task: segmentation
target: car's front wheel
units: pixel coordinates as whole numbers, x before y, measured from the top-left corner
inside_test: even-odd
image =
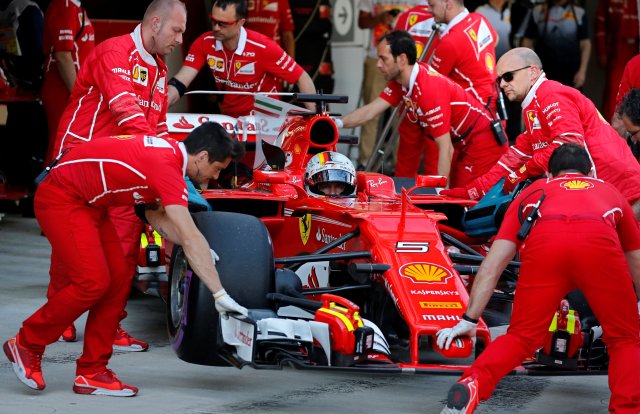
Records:
[[[194,222],[220,258],[216,266],[224,287],[231,297],[248,309],[268,309],[266,294],[274,290],[274,271],[273,250],[270,237],[264,224],[258,219],[252,216],[225,212],[202,212],[193,214]],[[170,342],[179,358],[187,362],[205,365],[230,365],[219,356],[217,338],[219,319],[211,292],[190,268],[184,251],[180,246],[176,246],[173,251],[169,274],[169,295],[167,303],[167,319]]]

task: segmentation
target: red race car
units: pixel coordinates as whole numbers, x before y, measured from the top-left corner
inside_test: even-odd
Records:
[[[336,369],[407,373],[457,373],[466,368],[491,340],[489,326],[507,325],[519,263],[515,261],[508,267],[489,307],[478,326],[477,339],[458,338],[448,351],[436,346],[435,332],[457,324],[467,306],[469,286],[488,247],[486,234],[467,235],[463,230],[473,220],[493,219],[504,207],[502,201],[489,206],[438,195],[438,190],[447,184],[443,177],[420,177],[408,184],[374,172],[358,172],[353,196],[321,196],[309,193],[305,187],[305,169],[313,155],[334,150],[339,142],[353,142],[352,137],[341,137],[326,105],[346,101],[346,97],[327,95],[297,95],[298,101],[316,101],[319,111],[313,114],[268,98],[256,97],[257,110],[269,106],[270,116],[257,111],[255,119],[238,127],[229,120],[232,132],[252,128],[256,138],[245,139],[249,148],[255,150],[253,167],[243,180],[230,179],[226,188],[203,190],[202,195],[213,211],[207,211],[200,205],[192,205],[193,219],[220,258],[216,266],[227,292],[250,311],[249,317],[233,316],[223,320],[216,311],[209,291],[192,271],[181,247],[165,243],[168,280],[167,315],[170,340],[177,355],[187,362],[208,365],[225,365],[279,368],[286,364],[301,368]],[[529,374],[606,372],[606,357],[593,321],[581,328],[578,314],[563,303],[550,330],[548,345],[518,371]],[[176,122],[195,126],[193,119],[179,114]]]

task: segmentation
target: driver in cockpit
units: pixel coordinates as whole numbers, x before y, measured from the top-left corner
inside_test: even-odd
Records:
[[[308,162],[305,172],[304,178],[306,191],[311,195],[339,197],[344,196],[350,196],[354,194],[356,189],[356,171],[354,166],[350,159],[344,155],[337,152],[330,151],[326,151],[314,155]]]

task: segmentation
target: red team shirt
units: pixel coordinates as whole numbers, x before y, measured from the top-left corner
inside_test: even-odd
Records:
[[[483,119],[490,123],[490,118],[486,111],[471,96],[455,83],[423,64],[416,64],[413,70],[408,91],[395,81],[391,81],[379,96],[387,102],[396,107],[403,99],[413,117],[415,116],[426,134],[432,138],[436,138],[449,132],[455,147],[465,146],[465,139],[477,123]]]
[[[71,148],[83,142],[91,141],[93,137],[116,135],[126,133],[162,136],[167,134],[166,116],[167,100],[167,67],[159,56],[149,54],[144,48],[140,33],[140,25],[130,34],[111,38],[99,44],[91,53],[81,68],[60,124],[57,136],[54,154],[58,154],[62,149]]]
[[[625,67],[619,87],[617,94],[616,101],[616,107],[619,105],[624,97],[631,89],[640,87],[640,54],[628,61]]]
[[[591,101],[575,89],[547,79],[543,75],[531,89],[522,104],[523,109],[522,113],[526,129],[516,140],[516,142],[489,172],[471,183],[468,189],[471,194],[480,195],[485,192],[503,176],[516,174],[520,170],[527,176],[534,177],[544,173],[547,169],[549,157],[555,148],[564,143],[572,142],[585,147],[592,159],[595,176],[615,186],[630,203],[640,199],[640,167],[626,143],[602,117]]]
[[[496,107],[497,88],[495,83],[496,75],[496,67],[495,48],[498,38],[496,33],[488,21],[478,13],[469,13],[465,11],[454,18],[440,36],[440,40],[434,52],[431,64],[435,70],[451,79],[468,91],[485,106],[491,96],[492,108]]]
[[[45,71],[47,78],[51,76],[52,72],[56,74],[52,79],[61,84],[64,90],[66,89],[58,72],[53,52],[70,51],[77,72],[89,53],[93,49],[95,41],[95,33],[88,16],[81,6],[79,1],[70,0],[52,1],[47,10],[44,23],[45,28],[43,42],[43,48],[46,56]]]
[[[505,215],[504,219],[496,238],[508,240],[518,244],[523,243],[516,238],[521,226],[519,215],[525,216],[528,212],[530,207],[537,202],[544,191],[546,197],[539,209],[539,220],[568,218],[594,220],[600,219],[611,226],[612,235],[616,233],[620,241],[622,250],[627,251],[640,249],[640,235],[632,208],[622,195],[613,186],[598,179],[584,176],[580,174],[565,174],[554,178],[538,180],[524,190],[511,204]],[[535,233],[535,225],[530,234]]]
[[[395,30],[402,30],[407,31],[416,42],[417,58],[419,60],[426,44],[431,36],[433,31],[432,28],[435,22],[431,13],[427,5],[418,5],[400,14],[395,24]],[[434,39],[431,47],[432,51],[438,39]],[[429,56],[425,56],[423,61],[427,62]]]
[[[194,41],[184,61],[184,65],[198,70],[205,65],[209,66],[219,90],[224,91],[259,92],[276,92],[278,85],[277,78],[291,83],[297,82],[304,70],[274,41],[259,33],[241,28],[240,37],[237,49],[233,52],[226,49],[221,42],[215,39],[212,32],[206,32]],[[220,106],[221,110],[225,115],[236,117],[250,114],[253,108],[253,98],[241,95],[225,95]]]
[[[280,33],[287,31],[294,32],[294,24],[291,11],[288,0],[277,0],[273,1],[267,0],[248,0],[248,15],[244,27],[247,29],[252,30],[265,35],[280,44]]]
[[[187,154],[184,145],[172,139],[139,135],[107,136],[79,146],[66,154],[52,170],[48,179],[49,183],[57,187],[66,189],[69,194],[81,203],[94,207],[107,209],[116,206],[131,206],[137,204],[154,204],[160,201],[163,206],[172,205],[187,206],[188,195],[184,177],[186,173]]]

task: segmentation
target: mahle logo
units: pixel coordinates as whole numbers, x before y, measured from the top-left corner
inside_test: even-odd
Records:
[[[430,263],[410,263],[403,265],[400,269],[400,274],[411,279],[415,282],[422,283],[433,283],[442,284],[453,275],[448,270],[441,266]]]

